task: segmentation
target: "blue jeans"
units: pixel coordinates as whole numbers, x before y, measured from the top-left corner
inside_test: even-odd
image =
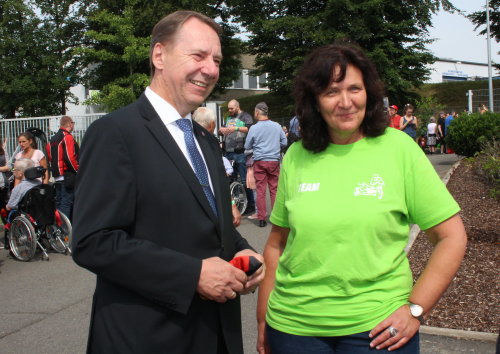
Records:
[[[247,173],[246,160],[246,155],[243,153],[226,152],[226,159],[234,161],[233,168],[233,175],[238,176],[239,174],[242,184],[244,185],[249,207],[255,207],[255,201],[254,196],[252,190],[246,188],[246,177]]]
[[[369,343],[373,340],[368,337],[369,331],[356,334],[336,337],[321,337],[301,336],[284,333],[274,329],[266,324],[266,332],[267,340],[273,354],[308,354],[312,353],[317,354],[373,354],[384,353],[419,354],[419,336],[418,332],[402,347],[396,350],[389,352],[387,348],[379,350],[369,347]]]
[[[74,198],[74,189],[69,189],[65,187],[63,182],[55,182],[56,196],[56,208],[60,211],[67,216],[70,221],[72,220],[72,213]]]

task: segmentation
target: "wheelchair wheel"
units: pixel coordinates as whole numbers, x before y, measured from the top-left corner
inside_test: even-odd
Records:
[[[24,216],[18,216],[12,221],[9,232],[9,241],[11,250],[14,255],[18,260],[23,261],[29,261],[35,255],[36,249],[37,244],[36,235],[34,228],[30,221]]]
[[[234,200],[237,207],[242,215],[245,211],[248,203],[245,189],[243,185],[239,182],[236,181],[230,184],[230,191],[232,200]]]
[[[70,222],[68,218],[63,213],[59,211],[61,221],[61,225],[54,224],[46,227],[47,237],[51,246],[56,252],[61,253],[65,253],[70,248],[72,237],[72,227]]]

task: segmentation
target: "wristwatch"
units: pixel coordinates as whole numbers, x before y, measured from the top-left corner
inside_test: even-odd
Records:
[[[420,324],[423,324],[424,320],[423,315],[423,307],[417,304],[411,303],[409,303],[410,311],[411,315],[418,320],[419,320]]]

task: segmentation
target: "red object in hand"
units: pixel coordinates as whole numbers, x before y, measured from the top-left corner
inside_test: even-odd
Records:
[[[242,270],[248,275],[252,275],[255,271],[261,267],[262,263],[254,257],[252,256],[240,256],[234,258],[230,261],[228,262],[231,264],[235,267]]]

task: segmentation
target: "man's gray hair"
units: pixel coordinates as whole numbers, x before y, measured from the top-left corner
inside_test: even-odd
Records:
[[[22,158],[17,160],[16,160],[14,164],[14,168],[24,174],[25,170],[29,168],[35,167],[35,164],[31,159],[27,158]]]
[[[209,129],[211,124],[215,121],[215,114],[211,109],[204,107],[200,107],[195,110],[195,111],[192,116],[194,121],[195,121],[206,129],[208,130]]]
[[[262,115],[267,116],[268,116],[268,107],[266,103],[264,102],[259,102],[255,107],[255,109],[260,111]]]

